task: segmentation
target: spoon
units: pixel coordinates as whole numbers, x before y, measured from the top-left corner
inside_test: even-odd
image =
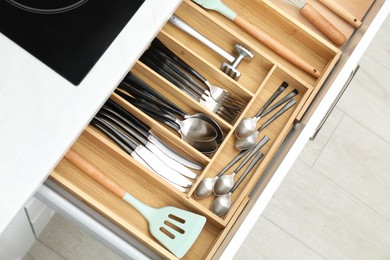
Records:
[[[124,80],[118,87],[118,88],[122,89],[139,98],[152,102],[160,108],[166,111],[168,111],[184,118],[198,118],[205,121],[214,127],[217,133],[216,142],[221,143],[224,138],[224,134],[221,128],[217,123],[217,122],[207,115],[203,113],[198,113],[191,115],[179,107],[157,91],[144,82],[132,73],[129,73]],[[143,91],[139,90],[140,87]]]
[[[240,152],[227,166],[219,172],[217,176],[203,179],[202,180],[197,187],[195,191],[195,197],[198,198],[205,198],[212,194],[214,186],[218,178],[222,175],[244,156],[251,151],[251,149],[247,149]]]
[[[155,119],[159,121],[169,127],[180,133],[182,140],[189,144],[202,153],[206,154],[210,154],[214,153],[217,149],[218,145],[214,137],[213,139],[207,139],[199,140],[194,140],[194,138],[191,138],[183,132],[183,130],[177,122],[172,120],[177,119],[174,117],[170,118],[168,117],[173,116],[167,113],[163,114],[159,114],[163,111],[157,112],[158,110],[155,111],[150,107],[145,106],[143,111],[150,116]],[[198,118],[189,118],[185,120],[201,120]],[[185,131],[190,132],[194,129],[184,129]],[[209,128],[210,131],[216,129],[212,128]],[[194,131],[198,131],[198,135],[199,133],[198,129]],[[203,122],[206,123],[208,122]]]
[[[263,153],[259,151],[253,159],[237,182],[230,191],[230,192],[226,194],[221,196],[217,196],[214,200],[211,206],[211,208],[212,212],[219,216],[221,216],[225,214],[230,208],[232,204],[231,198],[232,194],[237,188],[252,169],[262,157]]]
[[[248,155],[232,173],[227,175],[224,175],[218,178],[214,186],[213,190],[215,195],[220,196],[226,194],[231,190],[234,185],[234,178],[235,176],[245,165],[270,139],[266,136],[264,136],[258,144],[251,151]]]
[[[255,130],[257,122],[265,115],[261,115],[269,105],[287,88],[288,84],[287,82],[283,82],[279,87],[260,109],[254,117],[250,118],[246,118],[241,121],[238,125],[235,131],[235,134],[237,138],[243,138],[248,136]]]
[[[254,119],[248,119],[250,122],[251,120],[254,123],[249,127],[250,124],[244,123],[246,126],[244,127],[249,126],[246,128],[245,132],[243,132],[237,133],[241,130],[236,129],[236,137],[239,138],[244,138],[248,136],[254,132],[255,131],[256,123],[258,120],[264,117],[277,108],[291,99],[298,94],[298,90],[294,89],[273,105],[268,109],[261,114],[254,122],[252,120]],[[243,121],[248,120],[246,119],[244,119]],[[247,131],[250,129],[252,131]]]
[[[259,127],[257,131],[252,133],[252,134],[244,138],[240,138],[236,140],[235,147],[239,150],[243,150],[248,149],[252,147],[256,144],[257,138],[258,133],[260,132],[271,123],[275,120],[286,111],[294,105],[295,105],[296,101],[295,99],[290,99],[285,105],[270,118],[260,127]]]
[[[155,107],[140,100],[138,100],[120,91],[114,91],[119,95],[149,115],[153,114],[155,119],[171,127],[179,133],[183,139],[188,139],[197,142],[207,142],[215,140],[217,136],[217,133],[214,127],[209,123],[198,118],[188,118],[183,120],[179,120],[178,118]],[[177,127],[175,127],[171,124],[166,123],[166,120],[170,121],[175,123]]]
[[[128,125],[132,127],[138,131],[142,135],[147,139],[153,143],[168,156],[173,159],[185,166],[197,170],[203,169],[203,166],[199,163],[195,161],[189,159],[183,156],[183,154],[179,153],[172,149],[161,140],[153,133],[151,128],[147,125],[134,116],[118,104],[109,98],[103,107],[123,120]]]

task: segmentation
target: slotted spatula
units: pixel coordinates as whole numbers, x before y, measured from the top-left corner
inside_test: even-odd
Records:
[[[199,235],[206,221],[205,217],[194,213],[171,206],[168,206],[160,208],[153,208],[140,201],[131,195],[123,188],[81,156],[72,150],[69,150],[65,156],[66,158],[91,178],[127,202],[132,206],[148,221],[150,233],[164,246],[176,256],[179,258],[183,257],[193,244]]]

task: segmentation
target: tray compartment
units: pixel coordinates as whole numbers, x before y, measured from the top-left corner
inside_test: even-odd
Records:
[[[263,131],[259,133],[257,140],[260,140],[265,134],[271,139],[261,150],[264,154],[263,158],[256,168],[252,170],[233,194],[232,199],[233,202],[231,210],[221,217],[226,224],[230,220],[237,208],[250,192],[256,182],[261,176],[262,171],[264,170],[274,155],[277,149],[292,126],[300,110],[305,103],[311,92],[312,88],[305,83],[297,80],[287,74],[279,68],[275,68],[267,80],[262,85],[258,92],[254,97],[249,109],[242,117],[253,117],[266,101],[280,85],[284,80],[290,84],[287,89],[277,98],[275,102],[294,89],[298,89],[298,95],[294,97],[297,101],[296,105],[292,107],[267,127]],[[209,209],[215,197],[213,194],[208,197],[203,199],[197,199],[194,194],[195,190],[197,186],[203,178],[212,177],[216,176],[239,152],[235,147],[236,138],[232,132],[227,143],[221,151],[213,158],[196,183],[192,188],[190,194],[194,200],[198,200],[198,203]],[[257,128],[275,113],[280,107],[262,119],[257,123]],[[238,164],[237,162],[226,174],[230,174]],[[235,177],[235,181],[239,178],[244,170],[241,170]]]
[[[251,61],[247,59],[242,61],[237,68],[241,73],[238,83],[250,92],[255,93],[259,86],[272,67],[274,63],[268,59],[268,55],[260,52],[256,49],[247,41],[240,36],[231,34],[229,30],[211,20],[209,14],[200,12],[185,2],[184,1],[175,14],[200,33],[229,53],[236,57],[239,56],[233,52],[236,44],[241,44],[250,50],[255,55]],[[175,42],[179,44],[189,52],[200,57],[216,69],[222,77],[234,81],[219,69],[222,63],[225,59],[185,32],[184,32],[168,22],[163,28],[162,32],[174,38]],[[186,60],[190,61],[190,57]]]
[[[225,0],[224,3],[239,14],[244,15],[247,20],[278,40],[322,72],[321,77],[326,77],[325,68],[337,54],[339,50],[327,42],[324,41],[315,34],[306,30],[282,15],[276,10],[262,1],[244,0]],[[209,26],[205,26],[207,21],[212,24],[216,24],[229,35],[234,36],[250,48],[255,49],[274,63],[281,65],[286,68],[312,85],[316,84],[317,79],[304,72],[281,57],[259,42],[239,27],[234,23],[215,11],[206,10],[189,0],[185,0],[176,12],[180,16],[185,16],[190,18],[198,23],[197,27],[201,33],[205,33],[209,37],[213,37],[213,32],[209,30]],[[219,35],[214,35],[214,39],[218,40]]]
[[[126,156],[122,156],[104,141],[104,137],[87,130],[80,137],[72,148],[77,152],[88,160],[93,162],[96,166],[111,178],[116,181],[133,195],[152,207],[159,207],[170,205],[202,214],[201,212],[189,204],[185,197],[172,191],[165,186],[151,178],[143,169]],[[66,188],[90,206],[116,224],[131,235],[135,236],[139,239],[146,245],[156,251],[164,258],[176,258],[150,236],[148,231],[147,222],[136,210],[91,179],[70,163],[64,158],[51,175],[52,179]],[[205,258],[209,249],[213,246],[221,231],[218,228],[208,221],[205,226],[198,239],[193,246],[190,251],[186,254],[185,259],[201,259]]]

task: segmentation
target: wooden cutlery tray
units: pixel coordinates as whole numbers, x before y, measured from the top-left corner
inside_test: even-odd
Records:
[[[163,27],[157,38],[211,82],[242,98],[248,104],[236,122],[231,124],[210,112],[141,62],[136,62],[131,71],[152,87],[157,90],[190,114],[201,112],[213,118],[222,128],[225,138],[215,153],[209,156],[204,155],[183,141],[177,134],[151,118],[116,94],[112,94],[111,98],[150,127],[152,132],[177,151],[200,162],[204,167],[191,189],[184,193],[180,192],[151,171],[136,161],[102,133],[92,126],[88,126],[75,143],[72,148],[120,184],[133,195],[152,207],[159,207],[170,205],[195,212],[207,217],[206,225],[195,243],[184,258],[189,259],[211,259],[250,198],[249,194],[293,126],[300,119],[340,56],[342,52],[278,5],[270,1],[242,0],[225,0],[226,5],[244,14],[246,18],[288,46],[322,71],[321,76],[317,79],[305,73],[244,33],[231,22],[214,12],[205,10],[190,1],[184,0],[175,14],[212,41],[227,51],[233,54],[234,45],[239,42],[254,53],[254,60],[242,62],[238,68],[242,74],[238,82],[230,78],[219,69],[222,58],[199,42],[169,23]],[[282,96],[294,89],[298,89],[297,104],[259,134],[258,140],[265,135],[271,139],[261,150],[265,156],[233,194],[233,206],[224,216],[220,217],[211,212],[210,205],[216,196],[212,195],[205,199],[197,199],[193,194],[202,178],[213,177],[240,152],[234,146],[235,141],[234,130],[242,118],[253,117],[264,103],[280,85],[284,80],[290,84]],[[64,158],[51,174],[51,179],[69,191],[81,200],[134,237],[141,241],[163,258],[175,258],[175,256],[158,243],[149,233],[146,220],[131,207],[85,175]],[[269,115],[259,121],[258,126],[271,116]]]

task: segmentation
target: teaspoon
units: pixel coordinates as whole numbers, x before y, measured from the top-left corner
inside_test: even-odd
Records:
[[[263,154],[260,150],[253,159],[237,182],[230,191],[230,192],[226,194],[221,196],[217,196],[214,200],[211,206],[211,208],[212,212],[219,216],[221,216],[225,214],[230,208],[232,204],[232,202],[231,198],[232,194],[237,188],[252,169],[262,157],[264,155]]]
[[[258,133],[260,132],[271,123],[290,108],[295,105],[296,101],[295,99],[290,99],[288,103],[287,103],[278,111],[270,118],[260,127],[259,127],[257,131],[252,133],[252,134],[244,138],[239,138],[236,140],[235,147],[239,150],[244,150],[248,149],[252,147],[256,144],[257,138]]]
[[[231,174],[221,176],[217,179],[213,190],[215,195],[220,196],[226,194],[231,190],[234,185],[234,178],[235,176],[246,164],[270,139],[266,136],[264,136],[261,140],[251,151],[248,155],[240,164]]]
[[[198,198],[205,198],[212,194],[214,187],[215,184],[219,177],[221,176],[237,162],[248,153],[253,149],[247,149],[249,150],[244,150],[239,153],[228,165],[219,172],[217,176],[213,177],[205,178],[200,182],[195,191],[195,197]]]
[[[260,109],[254,117],[250,118],[246,118],[241,121],[238,125],[235,131],[235,134],[237,138],[244,138],[248,136],[255,130],[257,122],[264,116],[263,113],[270,104],[287,88],[288,84],[287,82],[283,82],[279,87]]]
[[[265,111],[262,108],[259,112],[254,118],[249,118],[243,119],[237,127],[235,133],[236,137],[239,138],[244,138],[248,136],[254,132],[258,121],[259,120],[264,117],[277,108],[287,102],[292,98],[298,94],[298,90],[294,89]]]

